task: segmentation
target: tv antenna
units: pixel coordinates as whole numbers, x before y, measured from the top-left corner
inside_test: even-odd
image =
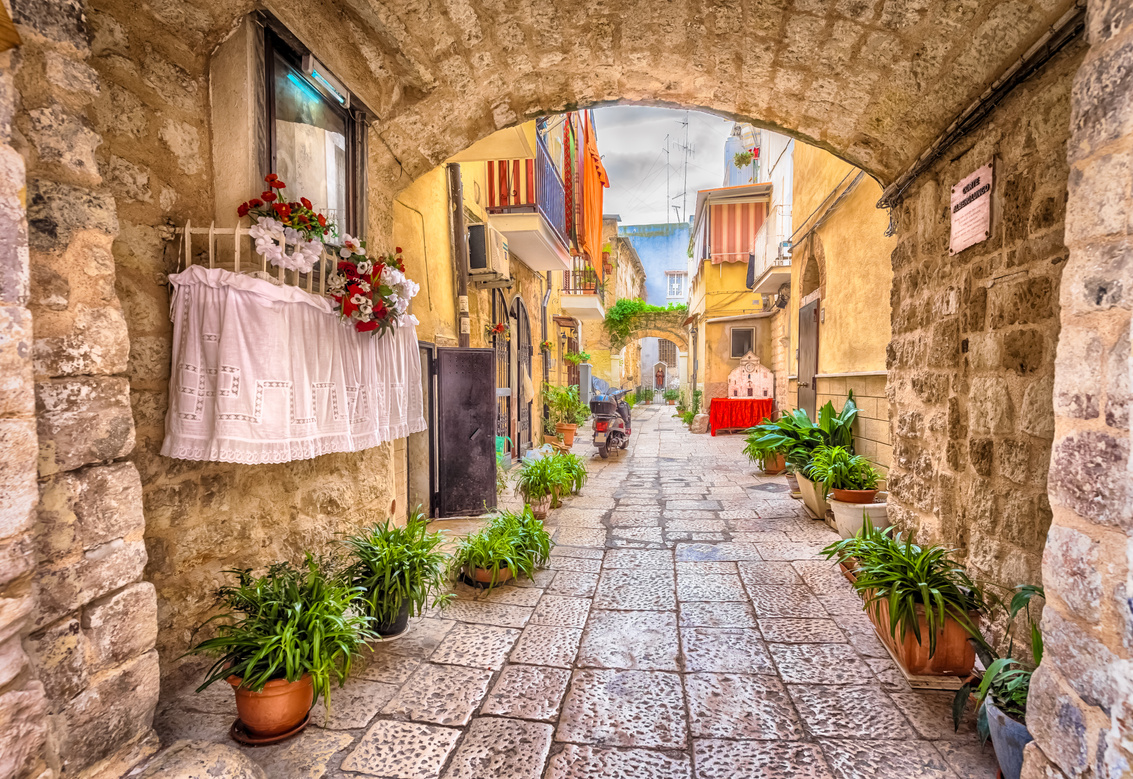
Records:
[[[687,183],[688,167],[690,158],[694,153],[693,147],[689,142],[689,135],[690,113],[687,109],[684,119],[680,124],[684,127],[684,142],[675,144],[676,147],[682,151],[684,156],[683,169],[683,178],[681,198],[682,202],[681,207],[678,213],[678,219],[687,219]]]

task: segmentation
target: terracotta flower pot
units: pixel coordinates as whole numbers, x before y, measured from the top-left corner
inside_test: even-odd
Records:
[[[761,468],[766,475],[777,475],[781,473],[785,470],[785,457],[781,452],[775,455],[764,457],[761,464]]]
[[[563,436],[563,444],[568,448],[572,446],[577,428],[577,424],[557,423],[556,422],[555,431]]]
[[[491,569],[477,568],[473,569],[471,578],[477,583],[488,584],[502,584],[513,578],[512,573],[509,567],[499,568],[494,578]]]
[[[297,681],[289,682],[284,679],[277,679],[267,682],[259,693],[240,687],[242,678],[230,675],[227,680],[235,690],[237,713],[246,730],[254,736],[269,737],[286,733],[296,728],[305,718],[313,705],[314,693],[310,676],[305,674]]]
[[[915,675],[957,676],[965,677],[971,674],[975,661],[975,652],[968,640],[970,634],[952,617],[946,617],[936,636],[936,652],[930,655],[929,631],[924,615],[924,606],[917,606],[919,629],[922,641],[918,642],[913,630],[908,630],[902,639],[898,624],[896,637],[890,632],[888,602],[883,599],[872,604],[867,611],[879,637],[894,653],[897,659],[908,673]],[[974,624],[978,624],[979,614],[972,611],[968,619]]]
[[[533,514],[536,518],[542,520],[546,518],[551,504],[551,496],[548,495],[537,502],[530,504]]]
[[[867,490],[854,490],[838,489],[836,488],[832,490],[834,499],[847,503],[865,504],[872,503],[878,491],[877,489]]]

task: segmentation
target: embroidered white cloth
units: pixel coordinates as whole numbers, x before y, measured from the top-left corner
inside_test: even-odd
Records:
[[[378,338],[342,323],[327,299],[300,290],[224,270],[193,266],[168,278],[174,287],[171,311],[174,327],[170,399],[162,454],[173,458],[253,464],[309,459],[326,453],[358,451],[425,429],[420,364],[414,317],[408,314],[394,332]]]

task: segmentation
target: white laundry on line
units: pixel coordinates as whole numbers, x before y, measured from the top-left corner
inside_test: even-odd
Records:
[[[357,331],[341,321],[326,298],[245,275],[195,265],[169,278],[174,287],[171,311],[174,327],[170,396],[162,454],[173,458],[250,464],[294,461],[336,452],[360,451],[425,429],[416,319],[408,314],[396,330],[381,337]]]

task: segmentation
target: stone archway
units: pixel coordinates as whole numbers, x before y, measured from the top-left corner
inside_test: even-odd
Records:
[[[1091,48],[1061,54],[1034,83],[1060,96],[1049,106],[1037,90],[1022,90],[965,142],[963,165],[1000,154],[1016,168],[1003,187],[1001,251],[960,278],[943,278],[946,193],[960,171],[955,161],[930,164],[897,208],[896,301],[890,361],[897,407],[894,493],[908,522],[949,538],[999,516],[1045,512],[1045,464],[1050,464],[1050,534],[1046,549],[1048,659],[1035,677],[1035,763],[1049,757],[1065,774],[1117,773],[1131,731],[1127,599],[1129,521],[1127,380],[1129,219],[1127,93],[1117,91],[1133,32],[1120,22],[1129,0],[1091,1]],[[13,441],[3,459],[15,496],[5,549],[34,549],[36,489],[83,492],[86,509],[115,508],[122,543],[102,550],[101,565],[79,588],[63,575],[71,559],[49,548],[31,566],[28,552],[16,552],[14,631],[87,624],[92,602],[156,615],[149,600],[138,609],[116,599],[137,591],[145,555],[140,526],[182,527],[183,539],[220,531],[268,545],[273,504],[264,498],[242,526],[198,522],[249,485],[248,470],[169,468],[150,456],[160,431],[169,334],[161,275],[173,269],[162,242],[166,221],[208,221],[215,188],[208,120],[208,57],[252,4],[209,2],[139,9],[125,0],[96,0],[91,7],[12,3],[25,48],[4,108],[14,110],[20,148],[5,144],[2,178],[12,241],[4,246],[3,302],[11,323]],[[914,163],[956,116],[1044,33],[1066,7],[1021,3],[947,4],[860,3],[692,5],[607,6],[569,13],[549,1],[392,4],[376,0],[314,1],[300,12],[281,2],[266,5],[381,117],[370,129],[370,229],[375,242],[388,241],[395,193],[454,153],[494,131],[539,114],[615,101],[699,107],[785,131],[833,151],[888,184]],[[87,670],[66,694],[107,701],[138,683],[157,674],[150,626],[144,626],[127,656]],[[956,484],[1005,460],[1043,486],[1003,514]],[[979,360],[991,371],[1026,362],[1036,343],[1059,358],[1045,392],[1018,392],[1018,381],[951,381],[964,363]],[[291,486],[323,530],[352,497],[341,484],[321,485],[293,467],[272,472]],[[59,709],[73,739],[56,745],[66,760],[95,762],[120,745],[99,743],[99,711]],[[1063,297],[1048,272],[1035,290],[1008,283],[986,286],[993,270],[1029,273],[1040,264],[1061,269]],[[135,756],[146,753],[147,706],[134,700],[120,731]],[[195,552],[150,538],[150,569],[191,560]],[[380,451],[338,461],[344,479],[378,470],[387,454]],[[36,766],[45,730],[33,722],[21,747]],[[1006,328],[983,342],[964,334],[986,319]],[[1010,412],[990,418],[971,413],[969,399]],[[44,694],[29,691],[28,716],[42,717]],[[203,565],[192,584],[203,589],[214,582]],[[1073,115],[1069,167],[1063,142]],[[1058,252],[1063,218],[1069,256]],[[1039,309],[1046,313],[1041,327],[1025,319]],[[1035,442],[1054,440],[1049,461]],[[30,606],[33,577],[43,600]],[[75,561],[94,549],[66,549]]]

